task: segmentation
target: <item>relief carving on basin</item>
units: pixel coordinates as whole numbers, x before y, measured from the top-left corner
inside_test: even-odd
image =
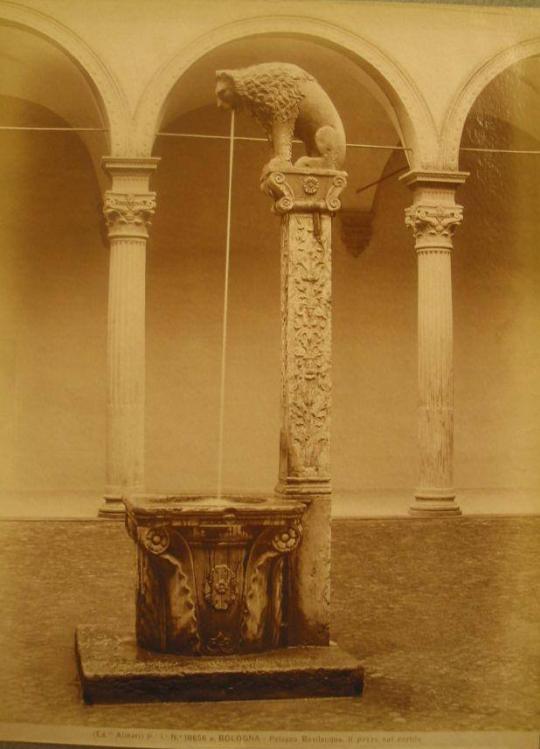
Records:
[[[126,528],[137,545],[138,573],[136,608],[136,629],[138,645],[150,650],[190,655],[221,655],[270,649],[287,645],[288,558],[302,540],[301,518],[306,506],[300,501],[258,497],[225,497],[221,499],[200,496],[138,495],[126,499]]]

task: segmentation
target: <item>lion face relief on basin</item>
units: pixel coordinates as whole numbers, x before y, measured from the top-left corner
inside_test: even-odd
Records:
[[[341,119],[328,95],[311,75],[296,65],[285,63],[264,63],[241,69],[217,71],[216,97],[218,106],[227,109],[246,108],[264,128],[273,150],[273,157],[264,168],[262,172],[281,169],[292,164],[292,140],[295,135],[304,142],[307,155],[297,160],[294,166],[308,168],[339,169],[344,162],[346,139]]]

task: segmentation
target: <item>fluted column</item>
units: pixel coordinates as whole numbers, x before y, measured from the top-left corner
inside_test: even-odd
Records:
[[[455,201],[455,189],[466,180],[467,174],[460,172],[410,172],[402,178],[414,192],[413,205],[406,210],[406,224],[413,230],[418,264],[418,423],[419,477],[414,503],[409,509],[410,514],[425,517],[436,517],[462,514],[455,500],[453,484],[453,338],[451,257],[454,231],[461,222],[463,210]]]
[[[112,177],[112,189],[105,192],[103,206],[110,244],[107,359],[108,363],[106,470],[106,486],[105,501],[98,514],[105,516],[124,515],[124,506],[120,498],[130,493],[143,491],[144,485],[144,420],[145,390],[145,287],[146,247],[150,222],[156,203],[155,193],[148,190],[149,179],[159,160],[154,158],[136,159],[105,158],[104,167]]]

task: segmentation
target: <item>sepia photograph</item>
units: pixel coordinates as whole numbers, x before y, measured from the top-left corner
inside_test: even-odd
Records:
[[[232,749],[411,746],[420,749],[539,749],[540,739],[540,2],[482,0],[0,0],[0,415],[0,632],[0,749],[31,746]]]

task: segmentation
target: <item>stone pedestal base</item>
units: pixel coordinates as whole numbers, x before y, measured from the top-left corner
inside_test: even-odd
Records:
[[[98,511],[98,516],[106,518],[124,520],[125,516],[125,506],[121,496],[105,495],[103,499],[103,502]]]
[[[409,515],[416,517],[458,517],[462,515],[461,509],[455,501],[454,495],[444,496],[422,496],[416,495],[414,504],[409,507]]]
[[[77,659],[84,700],[89,703],[116,703],[166,701],[207,701],[249,699],[265,699],[321,696],[352,696],[361,694],[363,682],[363,669],[354,659],[334,645],[327,647],[291,647],[259,653],[213,657],[193,657],[151,652],[137,647],[134,635],[116,633],[89,626],[77,627],[75,640]]]

